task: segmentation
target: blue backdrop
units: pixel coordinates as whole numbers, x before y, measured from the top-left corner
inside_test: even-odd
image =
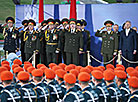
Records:
[[[132,22],[132,26],[134,26],[138,27],[138,11],[137,13],[138,8],[138,4],[136,3],[134,4],[86,4],[80,5],[82,4],[77,5],[77,19],[84,19],[86,20],[88,24],[87,23],[86,29],[90,31],[91,35],[91,54],[97,58],[97,59],[102,60],[102,57],[100,53],[101,45],[101,38],[98,38],[94,36],[94,34],[98,28],[99,30],[103,25],[104,27],[103,23],[107,20],[111,20],[115,22],[113,23],[119,24],[119,25],[121,29],[121,25],[127,20],[129,20]],[[38,25],[38,5],[17,5],[16,8],[16,25],[17,27],[21,26],[21,21],[25,19],[34,19],[37,23]],[[44,18],[47,19],[50,17],[50,18],[54,18],[57,19],[57,18],[61,19],[65,17],[69,18],[70,6],[71,5],[60,5],[54,4],[56,5],[44,5]],[[101,64],[97,62],[93,60],[92,59],[92,64],[93,66],[97,66]]]

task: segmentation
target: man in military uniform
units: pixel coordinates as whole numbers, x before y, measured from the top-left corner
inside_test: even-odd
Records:
[[[111,97],[110,100],[110,102],[120,102],[122,98],[122,95],[119,89],[115,83],[114,81],[115,75],[115,74],[112,70],[108,69],[106,71],[105,70],[103,74],[104,76],[104,80],[105,80],[108,91]]]
[[[90,44],[91,42],[90,33],[87,29],[86,31],[85,28],[87,24],[87,22],[86,21],[82,19],[81,22],[82,22],[81,31],[83,35],[83,52],[84,53],[80,54],[80,65],[85,67],[85,65],[86,67],[88,63],[87,52],[90,51]]]
[[[127,100],[128,100],[130,95],[130,91],[129,88],[127,88],[126,84],[125,86],[125,81],[127,77],[127,75],[125,71],[118,70],[116,71],[115,72],[116,77],[117,75],[116,82],[116,83],[118,87],[119,88],[122,95],[122,97],[121,102],[127,102]]]
[[[61,19],[63,20],[61,21],[63,26],[63,28],[60,32],[59,34],[60,38],[59,36],[60,44],[61,44],[60,49],[63,59],[63,60],[66,65],[66,55],[64,50],[65,42],[65,34],[68,30],[69,25],[68,24],[69,20],[67,18],[63,18],[65,19]]]
[[[28,20],[24,20],[23,19],[22,24],[24,28],[20,31],[19,37],[21,41],[21,47],[20,45],[21,49],[20,47],[22,60],[23,64],[25,60],[24,45],[25,43],[24,40],[24,36],[23,31],[28,25]]]
[[[19,51],[19,41],[18,37],[19,31],[14,28],[13,25],[15,22],[14,18],[10,17],[9,16],[6,20],[6,22],[8,25],[8,27],[3,28],[5,27],[0,27],[0,32],[3,33],[4,39],[4,48],[3,48],[5,51],[5,57],[6,55],[6,51],[8,51],[8,53],[15,52],[13,53],[17,52],[18,49]]]
[[[98,101],[101,102],[112,102],[110,100],[110,96],[105,84],[103,81],[103,73],[102,72],[98,70],[95,70],[91,72],[92,76],[93,76],[92,80],[95,85],[95,88],[92,89],[97,93],[99,98]]]
[[[59,36],[59,42],[60,40],[60,35],[59,35],[61,31],[61,27],[63,27],[59,24],[61,24],[61,21],[59,19],[55,19],[55,26],[56,32]],[[59,52],[57,55],[57,64],[62,63],[62,57],[61,48]]]
[[[28,84],[30,76],[28,72],[26,72],[22,71],[18,73],[17,77],[18,79],[21,83],[21,88],[20,86],[19,90],[21,93],[22,98],[21,96],[21,102],[37,102],[38,97],[39,98],[35,89],[32,88],[30,84]]]
[[[68,32],[65,33],[65,43],[64,50],[66,54],[66,63],[68,64],[72,64],[70,63],[77,65],[79,64],[79,55],[83,50],[83,38],[82,33],[76,30],[76,20],[74,19],[70,19],[69,23],[70,25],[70,30],[69,28]]]
[[[19,90],[16,89],[12,86],[11,85],[13,78],[13,74],[9,71],[3,71],[0,76],[3,84],[4,86],[4,87],[1,92],[0,95],[0,101],[3,102],[9,102],[7,101],[16,102],[20,102],[21,98],[21,94]]]
[[[90,74],[89,74],[86,72],[82,72],[78,75],[78,79],[82,89],[82,92],[84,96],[85,100],[94,102],[98,101],[98,95],[92,88],[89,84],[90,78],[91,77]]]
[[[95,36],[100,37],[102,37],[102,44],[101,53],[103,56],[104,63],[105,62],[111,61],[110,60],[114,57],[112,56],[117,54],[118,46],[118,38],[117,34],[112,31],[112,25],[113,25],[115,24],[111,21],[107,21],[103,24],[106,26],[107,31],[102,31],[101,33],[101,29],[102,30],[106,27],[103,27],[95,33]]]
[[[75,88],[74,86],[76,82],[76,78],[74,74],[70,73],[64,75],[64,80],[66,84],[65,84],[67,89],[66,93],[63,99],[63,102],[76,102],[74,101],[80,102],[84,102],[85,98],[84,100],[84,95]]]
[[[39,54],[38,61],[40,58],[41,62],[40,60],[41,63],[46,65],[47,64],[46,59],[46,50],[45,46],[46,48],[45,44],[46,46],[45,36],[43,32],[47,29],[47,20],[44,20],[41,24],[40,28],[38,30],[40,33],[38,39],[38,46]]]
[[[131,94],[127,102],[138,102],[138,78],[136,77],[130,77],[128,80],[129,87],[131,92]]]
[[[32,71],[33,80],[35,83],[36,84],[34,88],[35,88],[35,89],[39,95],[40,99],[39,98],[39,102],[48,102],[50,97],[50,93],[49,93],[47,88],[45,84],[46,83],[42,83],[43,73],[44,72],[40,69],[36,69]]]
[[[38,50],[38,46],[37,42],[38,36],[38,31],[37,33],[34,29],[34,26],[36,26],[36,24],[34,20],[30,19],[28,25],[24,30],[23,32],[25,45],[24,46],[25,59],[26,61],[29,60],[29,59],[32,55],[34,51]],[[30,30],[27,30],[28,29]]]
[[[45,35],[46,45],[46,54],[47,64],[49,64],[53,62],[53,63],[57,63],[57,54],[59,53],[60,49],[58,48],[61,48],[57,46],[61,46],[59,44],[59,35],[57,31],[56,30],[55,28],[54,30],[54,25],[55,21],[54,20],[50,18],[50,19],[47,20],[49,27],[49,29],[45,31]]]

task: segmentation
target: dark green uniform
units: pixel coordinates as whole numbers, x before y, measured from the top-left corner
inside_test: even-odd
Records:
[[[37,43],[38,35],[39,33],[36,31],[31,32],[27,31],[25,31],[23,32],[24,36],[24,39],[25,43],[24,50],[26,61],[29,60],[30,56],[31,57],[33,53],[33,51],[38,50],[38,41]]]
[[[57,47],[60,46],[59,43],[59,35],[56,30],[55,28],[53,31],[47,30],[45,32],[46,48],[46,55],[47,59],[46,57],[47,61],[47,64],[53,63],[57,63],[57,55],[56,50],[59,50],[57,49],[61,47]]]
[[[60,48],[61,54],[63,58],[64,63],[66,64],[66,55],[64,50],[65,42],[65,33],[68,31],[66,29],[62,29],[59,34],[60,46],[61,44]]]
[[[38,39],[38,47],[40,60],[41,63],[46,65],[46,49],[45,46],[46,48],[45,44],[46,46],[45,36],[43,32],[45,32],[43,31],[41,32],[40,33]]]
[[[66,53],[66,63],[68,64],[72,64],[70,63],[77,65],[79,64],[79,51],[83,51],[82,47],[83,49],[83,39],[82,32],[75,31],[74,33],[71,33],[71,30],[65,33],[65,43],[64,50]]]
[[[95,33],[95,36],[100,37],[102,37],[102,43],[101,54],[103,55],[103,59],[105,63],[106,62],[112,59],[113,57],[113,53],[116,52],[117,52],[118,48],[118,37],[116,33],[112,33],[114,32],[112,30],[109,35],[107,31],[103,31],[101,34],[99,30]]]

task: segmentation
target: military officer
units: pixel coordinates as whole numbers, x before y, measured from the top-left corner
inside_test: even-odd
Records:
[[[40,58],[41,62],[40,60],[41,63],[46,65],[47,64],[46,60],[45,56],[46,58],[46,51],[45,44],[46,46],[45,36],[43,32],[45,31],[46,28],[47,30],[47,20],[45,20],[41,23],[41,27],[37,30],[40,32],[38,39],[39,55]]]
[[[6,17],[6,22],[8,26],[8,27],[3,28],[5,27],[0,27],[0,32],[3,33],[4,39],[4,48],[3,49],[5,50],[5,54],[6,56],[6,51],[8,51],[8,53],[15,52],[13,53],[17,52],[18,49],[19,51],[19,41],[18,37],[19,35],[19,31],[18,30],[14,28],[13,23],[14,25],[15,21],[13,17],[8,17],[7,19]]]
[[[72,64],[70,63],[77,65],[79,64],[79,52],[80,54],[83,50],[83,38],[82,33],[76,30],[76,20],[74,19],[70,19],[69,24],[70,24],[70,28],[65,34],[65,41],[64,50],[66,54],[66,63],[68,64]]]
[[[1,92],[0,95],[0,101],[3,102],[9,102],[7,101],[16,102],[20,102],[21,98],[21,94],[19,90],[16,89],[12,86],[11,85],[13,78],[13,74],[9,71],[5,71],[3,72],[2,72],[0,76],[3,84],[4,86],[4,87]]]
[[[63,18],[61,22],[63,26],[63,28],[60,32],[59,35],[60,37],[59,38],[61,46],[60,47],[61,51],[60,49],[61,53],[61,55],[63,58],[64,63],[66,64],[66,55],[64,50],[65,40],[65,34],[68,30],[69,25],[68,24],[69,20],[67,18]]]
[[[84,67],[85,66],[87,66],[87,61],[88,63],[87,59],[88,61],[87,55],[87,51],[90,51],[90,44],[91,42],[90,33],[87,29],[86,31],[85,28],[87,24],[87,22],[86,21],[82,19],[81,21],[82,23],[81,29],[83,36],[83,52],[84,53],[80,54],[80,65]]]
[[[56,31],[59,36],[59,42],[60,40],[60,35],[59,35],[61,31],[61,26],[62,28],[61,23],[62,22],[58,19],[55,19],[55,27]],[[62,63],[62,56],[61,49],[57,55],[57,64]]]
[[[59,53],[60,49],[58,48],[61,48],[57,46],[61,46],[59,44],[59,35],[57,31],[56,32],[56,28],[55,30],[54,27],[55,21],[54,20],[50,18],[50,19],[47,20],[49,28],[49,29],[45,31],[45,35],[46,45],[46,54],[47,64],[49,64],[53,62],[53,63],[57,63],[57,54]]]
[[[23,64],[25,60],[24,45],[25,43],[24,40],[23,31],[28,25],[28,20],[24,20],[23,19],[22,24],[24,28],[20,31],[19,35],[21,42],[21,47],[20,45],[21,49],[20,47],[22,60]],[[28,30],[28,29],[27,28],[27,30]]]
[[[36,24],[34,20],[30,19],[28,25],[24,30],[23,33],[25,45],[24,46],[25,59],[26,61],[29,60],[29,59],[32,55],[34,50],[35,51],[38,50],[38,41],[37,43],[38,39],[37,41],[38,37],[38,32],[34,30],[34,26],[36,26]],[[30,30],[27,30],[28,29]]]
[[[103,27],[95,33],[95,36],[100,37],[102,37],[102,44],[101,53],[103,56],[104,63],[105,62],[111,61],[110,60],[114,57],[112,56],[117,54],[118,46],[118,38],[117,34],[112,31],[112,25],[114,25],[114,23],[113,22],[108,20],[109,21],[107,21],[103,24],[106,26],[107,31],[103,31],[101,33],[101,30],[103,30],[105,27]]]

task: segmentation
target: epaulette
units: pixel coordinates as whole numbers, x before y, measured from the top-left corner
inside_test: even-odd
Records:
[[[107,31],[103,31],[101,32],[107,34]]]
[[[111,31],[111,34],[113,34],[113,31]]]

